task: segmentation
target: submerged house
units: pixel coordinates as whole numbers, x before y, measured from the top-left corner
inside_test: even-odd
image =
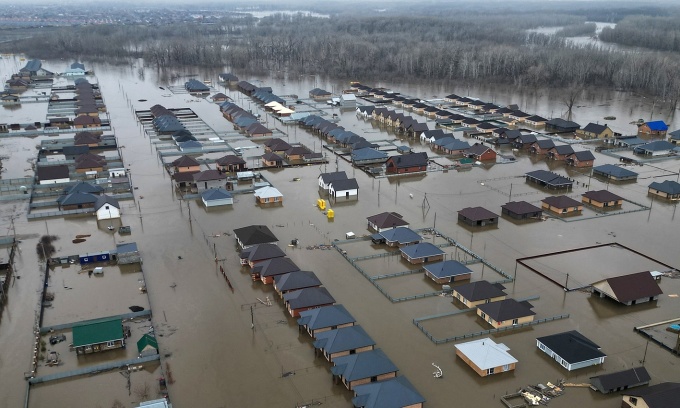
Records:
[[[327,360],[333,362],[336,357],[360,353],[375,349],[375,342],[360,325],[353,325],[353,326],[345,327],[318,333],[316,335],[316,340],[313,344],[317,353],[322,353]]]
[[[425,275],[434,281],[439,284],[445,284],[447,283],[461,281],[470,279],[473,271],[460,262],[453,260],[448,260],[432,264],[424,265]]]
[[[384,212],[371,216],[367,217],[368,224],[368,228],[376,232],[381,232],[390,229],[400,227],[409,227],[409,223],[403,219],[402,215],[395,212]]]
[[[462,303],[468,308],[472,308],[482,304],[500,301],[508,297],[504,290],[505,288],[502,284],[498,283],[493,284],[484,280],[482,280],[458,286],[453,288],[453,297]]]
[[[455,355],[461,359],[476,372],[479,376],[484,377],[509,371],[515,370],[518,360],[508,353],[509,348],[502,343],[495,343],[491,338],[485,338],[455,345],[456,350]]]
[[[541,201],[541,205],[543,209],[550,211],[556,214],[562,215],[573,214],[580,214],[583,209],[583,204],[565,195],[559,196],[553,196],[547,197]]]
[[[397,376],[398,369],[382,350],[378,349],[368,351],[344,356],[336,357],[334,361],[335,366],[330,368],[335,380],[341,382],[350,390],[359,385],[366,384],[393,378]]]
[[[389,174],[401,174],[417,172],[423,172],[427,170],[428,162],[428,156],[426,152],[422,152],[420,153],[413,153],[406,155],[393,156],[388,158],[386,164],[386,172]]]
[[[525,201],[511,201],[501,206],[502,210],[502,214],[506,215],[514,219],[520,220],[525,219],[541,219],[542,215],[542,209],[529,203]]]
[[[597,295],[601,298],[607,297],[628,306],[657,300],[659,296],[663,292],[649,271],[614,277],[598,281],[592,284],[592,291],[593,295]]]
[[[498,301],[481,304],[477,306],[477,315],[480,317],[494,328],[513,326],[532,322],[536,313],[531,310],[533,307],[530,303],[525,301],[521,302],[511,299],[504,299]]]
[[[425,399],[408,380],[405,376],[399,376],[394,378],[367,384],[359,385],[354,388],[355,396],[352,400],[354,408],[382,408],[386,407],[395,408],[423,408]]]
[[[648,194],[654,195],[665,199],[672,200],[680,200],[680,183],[670,180],[666,180],[660,183],[658,182],[653,182],[649,185],[648,190]]]
[[[621,408],[674,408],[680,399],[680,383],[668,382],[664,382],[653,386],[642,388],[624,393],[622,399]]]
[[[260,280],[265,284],[269,284],[273,283],[277,277],[294,272],[300,271],[299,267],[288,257],[278,257],[272,259],[266,260],[257,264],[252,268],[251,275],[254,280]]]
[[[322,283],[313,271],[295,271],[284,274],[275,276],[274,279],[274,288],[281,297],[286,293],[307,288],[318,287],[322,285]]]
[[[468,207],[458,211],[458,221],[466,224],[471,226],[480,227],[497,224],[499,216],[496,214],[482,207]]]
[[[78,355],[89,354],[121,348],[125,348],[125,335],[123,329],[121,318],[103,318],[79,323],[75,324],[72,328],[73,342],[73,348]]]
[[[605,394],[622,391],[631,388],[649,384],[651,378],[644,366],[638,367],[607,374],[603,374],[598,376],[590,377],[591,385],[600,392]]]
[[[600,351],[600,347],[577,331],[574,330],[542,337],[536,339],[538,348],[556,361],[562,366],[569,371],[603,363],[606,355]]]
[[[103,194],[96,197],[94,208],[96,215],[97,220],[106,220],[117,219],[121,218],[120,205],[116,198]]]
[[[412,264],[417,264],[438,261],[443,261],[445,252],[434,244],[426,242],[410,245],[404,246],[400,248],[401,256],[408,262]]]
[[[598,190],[596,191],[588,191],[582,194],[582,202],[593,206],[599,208],[617,208],[622,206],[623,202],[623,198],[607,190]]]
[[[314,339],[317,334],[325,331],[334,330],[339,328],[353,326],[356,322],[352,315],[348,312],[344,306],[340,304],[335,304],[300,312],[300,317],[297,322],[299,326],[299,330],[306,330]]]
[[[287,310],[292,317],[299,317],[301,313],[307,310],[318,308],[335,304],[335,300],[325,287],[311,287],[289,292],[283,295],[283,300]]]
[[[242,250],[256,245],[270,243],[277,243],[278,239],[266,225],[251,225],[246,227],[238,228],[233,230],[235,238]]]
[[[598,177],[613,181],[637,181],[638,173],[632,171],[622,167],[610,164],[605,164],[592,168],[592,175]]]

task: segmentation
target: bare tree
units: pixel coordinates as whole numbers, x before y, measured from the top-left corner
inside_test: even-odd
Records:
[[[572,120],[572,113],[573,107],[581,95],[583,91],[583,85],[572,84],[563,95],[562,101],[567,108],[567,116],[568,114],[567,120]]]
[[[139,385],[135,387],[134,392],[137,397],[141,400],[145,400],[149,399],[150,393],[150,388],[149,383],[145,382],[141,385]]]

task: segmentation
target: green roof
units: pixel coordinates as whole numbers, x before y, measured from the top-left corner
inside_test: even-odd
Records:
[[[104,318],[92,320],[74,325],[72,329],[73,339],[73,346],[78,347],[124,339],[122,324],[121,318]]]
[[[144,334],[137,343],[138,352],[140,353],[146,348],[150,346],[158,350],[158,344],[156,338],[148,334]]]

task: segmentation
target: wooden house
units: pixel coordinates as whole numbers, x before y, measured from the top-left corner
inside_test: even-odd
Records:
[[[77,323],[72,328],[72,333],[73,339],[72,346],[77,355],[89,354],[112,350],[125,347],[125,335],[123,329],[121,318],[103,318]]]
[[[496,343],[489,337],[481,339],[475,340],[455,345],[456,351],[456,356],[461,359],[476,372],[479,376],[484,377],[514,370],[518,361],[513,356],[508,353],[509,348],[501,343]]]
[[[601,352],[601,348],[590,340],[577,331],[574,330],[565,332],[541,337],[536,339],[538,348],[556,361],[563,367],[569,371],[595,365],[603,364],[606,355]]]
[[[500,301],[505,299],[507,295],[504,291],[505,287],[499,283],[493,284],[484,280],[482,280],[458,286],[453,288],[453,297],[456,299],[468,308],[473,308],[479,305],[487,303]]]
[[[292,317],[299,317],[301,313],[307,310],[318,308],[335,304],[335,299],[330,294],[326,288],[322,287],[311,287],[290,292],[283,295],[283,300],[287,310]]]
[[[594,138],[605,139],[614,138],[614,132],[606,124],[602,125],[593,123],[591,122],[582,129],[577,129],[575,132],[578,137],[585,139],[592,139]]]
[[[532,311],[533,306],[526,301],[520,302],[513,299],[505,299],[503,300],[477,305],[477,315],[494,328],[506,327],[520,325],[532,322],[536,313]]]
[[[352,326],[357,322],[342,304],[335,304],[300,312],[300,318],[297,320],[299,331],[306,330],[311,337],[315,338],[317,333]]]

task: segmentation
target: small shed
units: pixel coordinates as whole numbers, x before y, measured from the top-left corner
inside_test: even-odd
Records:
[[[136,242],[132,242],[128,243],[123,243],[117,244],[116,252],[114,257],[119,265],[132,264],[141,262],[141,258]]]
[[[137,341],[137,346],[139,357],[145,357],[154,355],[158,354],[158,344],[156,338],[150,334],[146,333]]]

